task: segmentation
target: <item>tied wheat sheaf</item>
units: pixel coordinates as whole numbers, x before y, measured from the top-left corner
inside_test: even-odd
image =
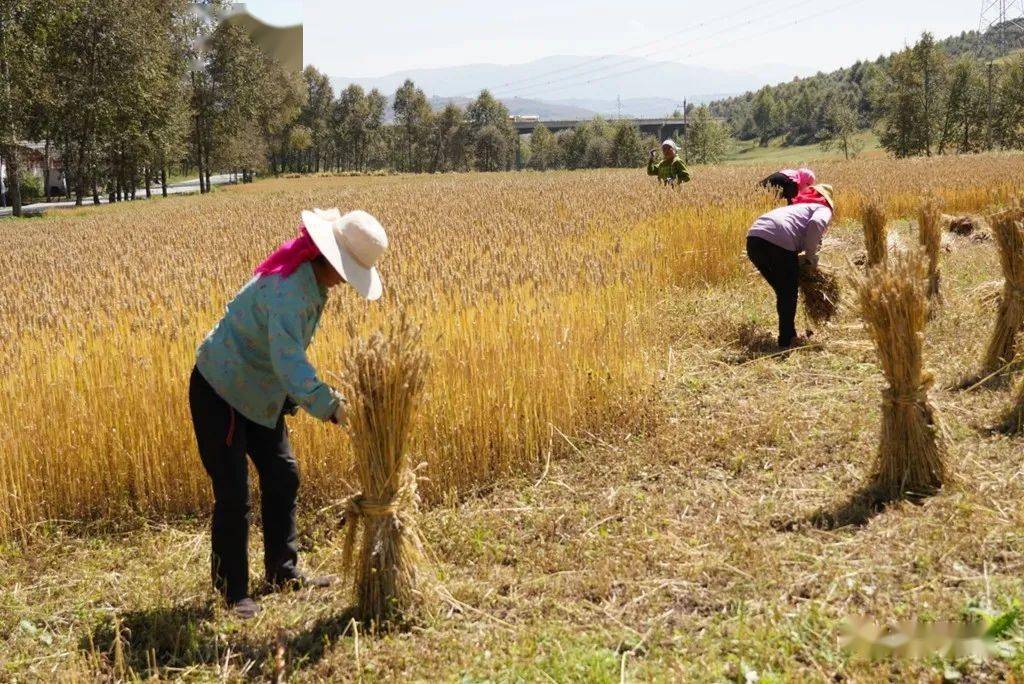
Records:
[[[933,494],[947,480],[946,448],[937,416],[929,400],[928,392],[933,383],[933,376],[923,368],[923,334],[927,312],[925,257],[918,251],[896,254],[889,266],[873,266],[866,275],[854,281],[866,327],[875,345],[881,367],[888,384],[883,393],[882,424],[879,446],[868,488],[877,504],[905,497],[919,497]]]
[[[837,314],[841,299],[841,293],[838,276],[831,270],[805,262],[801,262],[800,269],[799,287],[805,314],[810,321],[817,325],[827,324]]]
[[[416,470],[410,462],[408,446],[414,415],[421,396],[429,363],[420,343],[420,330],[405,316],[366,339],[355,336],[345,362],[342,390],[347,398],[347,426],[354,454],[352,467],[362,491],[349,499],[345,514],[346,535],[343,552],[343,568],[353,574],[357,617],[368,624],[383,626],[405,620],[416,603],[418,595],[418,565],[424,556],[416,519],[419,506]],[[356,550],[357,530],[361,526],[359,546]]]
[[[960,384],[960,388],[965,388],[994,383],[1006,378],[1013,367],[1016,354],[1017,339],[1024,322],[1024,207],[1019,206],[993,215],[990,220],[997,245],[1004,279],[996,320],[985,352],[980,370],[976,375],[965,379]]]
[[[878,197],[873,197],[863,204],[862,213],[862,219],[864,231],[866,258],[866,264],[868,268],[885,265],[887,257],[888,245],[887,218],[882,201]]]
[[[941,230],[942,204],[934,194],[929,192],[922,201],[918,214],[919,231],[918,235],[920,244],[927,258],[927,296],[935,304],[941,304],[940,281],[941,277],[939,260],[941,247]]]

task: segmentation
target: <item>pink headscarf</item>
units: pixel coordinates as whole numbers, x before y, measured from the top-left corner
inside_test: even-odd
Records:
[[[321,253],[309,235],[304,225],[300,225],[300,231],[297,237],[282,244],[254,269],[254,274],[263,275],[279,275],[284,278],[288,277],[305,262],[310,261],[318,257]]]
[[[801,192],[816,183],[816,177],[813,171],[808,168],[801,168],[796,170],[790,169],[785,169],[780,172],[785,175],[798,185],[798,192]]]
[[[800,192],[793,201],[793,205],[802,204],[818,204],[826,206],[831,209],[832,205],[827,198],[820,193],[813,187],[808,187]]]

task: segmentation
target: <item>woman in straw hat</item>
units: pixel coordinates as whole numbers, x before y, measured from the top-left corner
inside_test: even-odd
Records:
[[[665,185],[681,184],[690,181],[691,177],[683,162],[678,156],[679,147],[672,139],[666,139],[662,145],[662,154],[663,158],[660,162],[656,161],[657,150],[651,149],[648,166],[648,175],[657,177]]]
[[[792,205],[799,194],[816,183],[816,177],[814,171],[806,167],[798,169],[784,169],[777,172],[764,179],[760,184],[763,188],[773,188],[778,197],[786,200],[788,205]]]
[[[345,282],[367,300],[376,300],[382,295],[382,283],[375,265],[389,244],[384,229],[374,217],[360,210],[343,215],[336,209],[303,211],[299,236],[282,245],[257,267],[253,277],[227,306],[226,313],[199,346],[189,388],[192,419],[201,459],[212,481],[214,497],[211,566],[213,584],[240,617],[252,617],[259,609],[248,590],[248,531],[249,497],[246,455],[252,460],[260,479],[266,579],[273,588],[327,585],[330,580],[305,577],[298,569],[295,515],[299,477],[284,418],[301,408],[321,420],[343,425],[345,418],[345,399],[320,379],[306,356],[330,289]]]
[[[796,196],[791,205],[776,209],[758,218],[747,233],[747,253],[750,260],[775,292],[777,313],[779,318],[778,343],[781,348],[796,346],[806,341],[804,337],[797,335],[795,325],[798,297],[801,258],[816,266],[822,239],[833,217],[834,207],[832,186],[822,184],[807,188]]]

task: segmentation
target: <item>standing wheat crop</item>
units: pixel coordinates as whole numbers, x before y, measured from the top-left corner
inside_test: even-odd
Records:
[[[929,401],[928,392],[933,380],[932,375],[923,369],[923,337],[927,308],[924,286],[925,262],[920,252],[897,255],[888,268],[877,266],[856,282],[862,313],[867,329],[875,344],[881,367],[889,385],[883,393],[881,437],[869,488],[878,503],[904,497],[929,495],[941,487],[946,477],[945,448],[935,412]]]
[[[380,625],[401,621],[415,604],[418,593],[417,566],[422,557],[422,548],[416,522],[418,499],[415,473],[406,450],[415,409],[423,387],[428,365],[427,357],[420,345],[420,331],[406,317],[366,340],[355,338],[346,361],[343,389],[348,400],[348,428],[354,452],[354,470],[362,491],[350,499],[346,512],[347,532],[342,561],[347,571],[355,570],[354,577],[358,617],[365,622]],[[358,558],[355,554],[356,533],[361,521],[362,532]]]

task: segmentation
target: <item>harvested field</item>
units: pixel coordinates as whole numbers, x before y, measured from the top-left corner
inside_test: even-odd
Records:
[[[1000,274],[995,244],[966,242],[941,256],[944,302],[924,331],[924,362],[937,376],[932,398],[945,420],[953,482],[922,504],[896,504],[859,527],[824,531],[793,523],[852,494],[868,475],[878,443],[882,374],[856,312],[847,306],[804,348],[778,355],[759,333],[775,326],[770,291],[742,257],[742,237],[751,219],[771,204],[753,187],[763,168],[700,169],[683,192],[661,191],[636,172],[282,180],[213,194],[0,225],[0,323],[5,335],[0,424],[15,441],[0,460],[0,671],[20,679],[165,677],[324,680],[759,680],[933,680],[956,671],[980,681],[1024,671],[1020,630],[1007,634],[1008,655],[985,663],[851,659],[836,642],[844,617],[864,613],[884,622],[959,619],[975,608],[1002,614],[1024,593],[1024,470],[1020,440],[985,431],[1011,405],[1013,386],[958,392],[941,389],[977,366],[996,311],[977,291]],[[392,229],[394,250],[382,268],[391,290],[382,307],[404,305],[422,324],[433,363],[411,449],[430,463],[421,533],[452,600],[427,603],[416,630],[384,637],[354,636],[345,617],[352,600],[347,588],[267,597],[264,616],[243,626],[214,604],[207,588],[206,483],[191,441],[184,390],[193,348],[260,256],[292,232],[298,207],[337,205],[373,210]],[[918,242],[906,225],[929,187],[951,213],[983,213],[1024,189],[1020,156],[840,163],[815,169],[837,188],[839,215],[821,263],[847,276],[864,239],[856,207],[878,192],[904,244]],[[339,433],[296,418],[296,448],[301,464],[305,563],[317,571],[338,572],[344,555],[332,505],[347,491]],[[312,351],[319,368],[340,370],[349,321],[366,331],[383,317],[346,296],[330,305]]]

